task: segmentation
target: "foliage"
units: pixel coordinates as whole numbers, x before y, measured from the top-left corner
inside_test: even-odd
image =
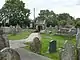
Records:
[[[30,10],[28,9],[23,8],[25,7],[25,3],[23,3],[23,1],[20,1],[20,0],[7,0],[1,9],[0,9],[0,19],[2,21],[2,23],[8,23],[9,25],[13,25],[14,27],[15,25],[19,24],[20,26],[25,25],[29,23],[29,18],[28,18],[30,14]],[[7,21],[9,21],[7,22]],[[8,22],[9,22],[9,23]]]
[[[42,55],[46,56],[52,59],[53,60],[59,60],[60,58],[59,53],[60,55],[59,51],[59,48],[62,48],[64,44],[65,40],[68,40],[68,37],[66,36],[57,36],[53,35],[55,36],[48,34],[41,34],[42,40],[41,39],[42,43],[42,50],[41,48]],[[55,53],[50,53],[52,54],[48,53],[47,53],[49,45],[50,40],[56,40],[57,42],[57,52]],[[70,41],[74,44],[77,44],[75,43],[76,41],[75,37],[72,37],[71,40],[68,41]],[[49,37],[49,38],[48,39],[48,37]]]
[[[50,25],[54,26],[57,25],[60,26],[58,25],[64,26],[68,24],[69,25],[74,25],[74,21],[75,19],[67,13],[56,14],[52,11],[46,10],[40,10],[39,16],[35,19],[38,20],[46,20],[46,23],[49,28]]]
[[[77,21],[75,27],[78,28],[79,27],[80,29],[80,21]]]
[[[59,20],[59,25],[63,26],[63,27],[67,24],[65,20],[61,20],[60,22]]]
[[[41,10],[38,17],[35,19],[40,20],[46,20],[46,24],[49,28],[50,25],[55,26],[57,24],[57,20],[56,15],[53,11],[45,10]]]
[[[63,14],[58,14],[57,18],[58,20],[59,22],[60,20],[59,24],[63,26],[64,25],[68,25],[66,24],[70,25],[74,25],[74,21],[75,19],[67,13],[61,13]]]

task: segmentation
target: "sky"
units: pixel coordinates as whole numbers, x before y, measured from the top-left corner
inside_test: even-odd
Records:
[[[35,13],[36,18],[37,17],[39,12],[41,11],[39,10],[47,10],[45,9],[53,10],[56,14],[63,13],[68,13],[75,18],[79,18],[80,16],[80,0],[22,0],[25,4],[25,8],[27,8],[31,10],[31,13],[30,18],[33,19],[34,19],[34,13],[33,9],[35,8],[36,12]],[[0,3],[0,9],[2,7],[5,2],[5,0],[1,0]]]

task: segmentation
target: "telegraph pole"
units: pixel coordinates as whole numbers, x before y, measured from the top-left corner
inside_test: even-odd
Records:
[[[35,17],[35,8],[33,9],[34,13],[33,14],[34,18],[34,22],[33,26],[35,29],[35,22],[36,24]]]
[[[35,19],[35,7],[34,9],[34,21]]]

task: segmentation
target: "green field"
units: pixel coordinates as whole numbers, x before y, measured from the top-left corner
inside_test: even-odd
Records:
[[[76,43],[76,38],[75,37],[71,37],[69,40],[69,37],[65,36],[58,36],[50,34],[41,34],[41,40],[42,46],[41,51],[41,55],[46,56],[52,59],[53,60],[59,60],[59,48],[63,47],[65,41],[68,40],[74,44]],[[26,38],[30,35],[32,30],[26,30],[20,33],[15,35],[9,34],[8,37],[9,40],[18,40]],[[50,53],[52,54],[48,53],[48,49],[50,40],[56,40],[57,44],[57,52],[55,53]],[[29,46],[26,46],[28,47],[24,47],[27,49],[29,49]]]
[[[68,40],[74,44],[75,44],[76,40],[75,41],[75,37],[72,37],[70,41],[69,38],[66,36],[58,36],[47,34],[41,34],[42,39],[41,42],[42,40],[42,45],[41,54],[50,58],[54,60],[59,60],[59,48],[63,47],[65,41]],[[48,48],[50,40],[56,40],[57,42],[57,52],[55,53],[50,53],[52,54],[48,53],[46,52],[48,52]]]
[[[18,40],[27,38],[31,33],[31,32],[30,28],[29,30],[26,30],[15,35],[11,34],[8,34],[8,39],[11,40]]]

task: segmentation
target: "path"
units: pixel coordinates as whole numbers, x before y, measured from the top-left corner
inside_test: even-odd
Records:
[[[9,41],[10,45],[11,48],[15,49],[16,48],[24,47],[27,46],[23,43],[30,42],[32,41],[34,37],[36,37],[40,38],[40,34],[38,33],[34,33],[30,34],[30,35],[27,39],[17,40],[11,40]]]
[[[34,53],[27,50],[23,48],[17,48],[19,49],[14,49],[20,54],[21,60],[52,60],[48,58]]]
[[[29,51],[23,48],[20,47],[24,47],[27,46],[23,43],[27,42],[31,42],[32,41],[34,37],[39,37],[40,39],[40,34],[38,33],[34,33],[30,34],[30,35],[27,39],[17,40],[11,40],[9,41],[10,45],[11,48],[14,49],[19,53],[21,60],[52,60],[47,57],[42,56]]]

